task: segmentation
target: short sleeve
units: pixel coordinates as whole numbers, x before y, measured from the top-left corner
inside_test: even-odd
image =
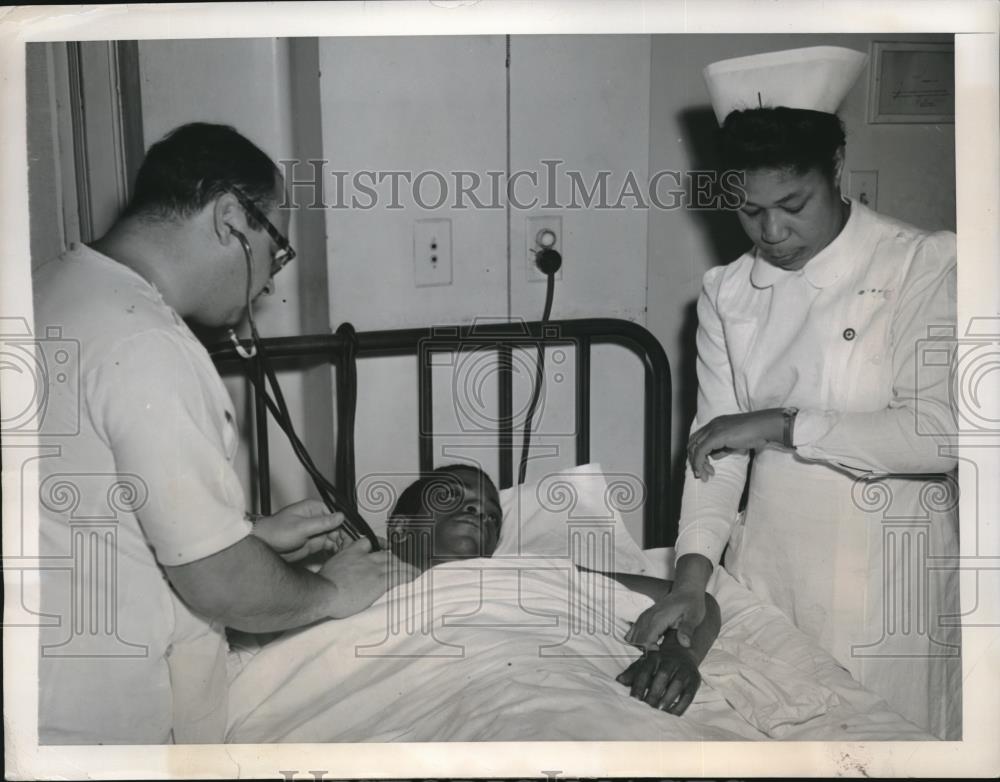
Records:
[[[113,452],[117,471],[138,476],[147,490],[144,504],[133,509],[159,563],[174,566],[198,560],[231,546],[249,534],[251,526],[244,518],[244,500],[240,483],[227,456],[224,430],[227,425],[227,397],[206,356],[203,361],[184,337],[156,329],[133,336],[119,343],[85,379],[87,402],[96,428]]]

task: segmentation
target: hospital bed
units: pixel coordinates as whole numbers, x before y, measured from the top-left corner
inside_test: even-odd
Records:
[[[504,523],[500,543],[492,558],[446,563],[396,587],[363,613],[289,633],[261,648],[236,649],[232,654],[228,741],[240,742],[611,740],[933,740],[864,688],[774,607],[763,604],[720,566],[709,585],[721,607],[723,624],[718,640],[701,666],[703,683],[689,711],[677,718],[631,698],[615,678],[639,653],[621,640],[630,622],[651,602],[593,571],[631,572],[670,578],[676,525],[670,522],[670,370],[664,351],[652,335],[637,324],[609,318],[538,323],[443,327],[356,333],[347,325],[334,334],[264,340],[268,355],[278,364],[329,362],[336,366],[338,419],[335,482],[355,498],[354,417],[357,389],[356,362],[373,356],[410,355],[416,362],[420,470],[434,468],[435,441],[431,357],[436,352],[488,351],[497,360],[497,442]],[[643,541],[637,543],[626,529],[602,466],[591,463],[591,346],[607,342],[625,346],[640,358],[644,375]],[[570,344],[575,352],[575,467],[559,470],[534,483],[514,487],[513,354],[536,345]],[[254,412],[258,510],[270,512],[270,455],[264,405],[258,396]],[[211,351],[224,375],[244,363],[229,345]],[[253,358],[245,370],[264,374]]]

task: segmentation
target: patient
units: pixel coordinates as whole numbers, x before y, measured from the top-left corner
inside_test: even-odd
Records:
[[[401,559],[422,570],[449,561],[492,556],[499,541],[502,519],[498,490],[483,470],[470,465],[450,465],[437,469],[413,482],[401,494],[388,519],[389,548]],[[630,688],[630,695],[658,709],[680,716],[689,707],[701,683],[698,667],[718,635],[721,623],[718,603],[708,594],[706,618],[687,639],[679,639],[676,630],[669,630],[656,648],[649,649],[617,677],[617,681]],[[672,588],[672,581],[637,575],[606,573],[627,588],[656,600],[662,599]]]

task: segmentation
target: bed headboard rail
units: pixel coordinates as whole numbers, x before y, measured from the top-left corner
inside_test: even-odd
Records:
[[[355,491],[353,405],[347,404],[356,390],[355,357],[412,355],[418,358],[419,464],[421,471],[433,469],[434,437],[432,422],[432,353],[483,350],[495,351],[498,363],[498,421],[497,444],[500,455],[499,488],[513,485],[515,460],[512,350],[570,343],[575,347],[575,460],[578,465],[590,462],[591,370],[591,347],[595,344],[620,344],[639,356],[645,368],[643,481],[647,492],[644,508],[644,546],[649,547],[671,545],[676,537],[676,520],[671,517],[671,374],[666,354],[657,339],[640,325],[622,319],[596,318],[540,322],[490,322],[471,325],[356,332],[346,324],[332,334],[269,338],[262,341],[269,358],[276,363],[292,359],[322,359],[337,365],[337,462],[334,482],[353,498]],[[270,478],[265,404],[258,393],[253,403],[257,452],[259,508],[264,513],[270,512]],[[222,373],[241,367],[263,380],[263,369],[258,359],[242,360],[228,341],[209,350]]]

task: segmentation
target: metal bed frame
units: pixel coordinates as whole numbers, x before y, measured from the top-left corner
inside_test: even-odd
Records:
[[[569,344],[576,347],[575,398],[575,458],[577,466],[590,462],[590,395],[591,345],[612,343],[627,347],[641,359],[645,368],[644,481],[646,489],[643,529],[645,548],[672,545],[677,535],[677,521],[670,517],[671,471],[671,375],[667,356],[656,338],[640,325],[620,319],[599,318],[538,322],[513,322],[362,332],[356,332],[346,323],[334,334],[262,339],[268,358],[276,363],[292,359],[324,359],[336,366],[337,426],[334,484],[355,500],[354,423],[357,382],[355,359],[373,356],[415,356],[418,360],[419,467],[421,472],[433,469],[434,435],[432,423],[432,352],[496,350],[498,366],[498,448],[500,453],[499,488],[513,486],[515,452],[513,404],[512,349]],[[271,509],[267,410],[260,391],[255,392],[253,410],[257,458],[259,510],[267,515]],[[230,342],[214,345],[209,352],[222,374],[231,373],[234,365],[254,374],[263,387],[264,370],[260,359],[241,359]]]

